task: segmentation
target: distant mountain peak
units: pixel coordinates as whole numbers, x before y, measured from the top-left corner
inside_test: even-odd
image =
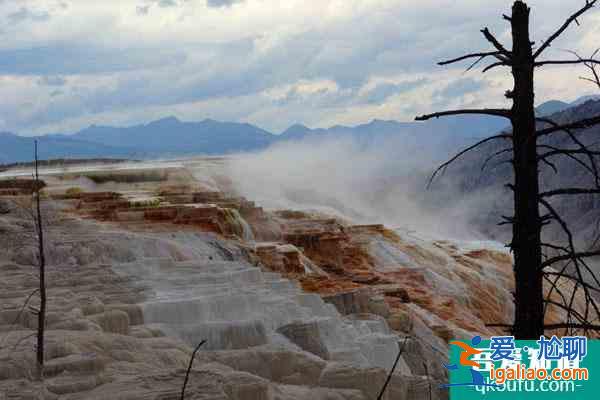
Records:
[[[182,122],[176,117],[174,116],[168,116],[151,122],[147,125],[161,125],[174,124],[178,124]]]
[[[306,125],[300,123],[296,123],[292,125],[291,124],[290,128],[294,128],[309,129]]]
[[[310,131],[310,129],[304,125],[299,123],[297,123],[292,125],[280,134],[283,136],[295,136],[304,134]]]
[[[537,115],[540,116],[549,115],[553,114],[557,112],[563,111],[573,106],[568,103],[562,101],[556,100],[549,100],[537,106],[535,110]]]
[[[374,119],[372,121],[367,124],[368,125],[383,125],[398,124],[398,121],[392,120]]]

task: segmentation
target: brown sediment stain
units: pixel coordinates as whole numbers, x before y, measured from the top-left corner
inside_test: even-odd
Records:
[[[308,292],[323,294],[332,294],[344,292],[362,287],[363,286],[350,281],[319,277],[314,277],[307,276],[299,278],[299,281],[303,289]]]
[[[480,260],[497,263],[498,264],[507,264],[512,265],[512,258],[509,254],[491,250],[485,249],[478,249],[480,250],[475,250],[465,253],[464,256],[469,257]]]
[[[340,220],[315,213],[287,210],[268,212],[246,199],[212,191],[191,191],[186,187],[161,185],[160,190],[155,194],[161,201],[151,207],[133,207],[121,194],[112,192],[80,193],[76,197],[77,205],[73,212],[100,220],[130,225],[133,229],[156,230],[175,224],[182,230],[201,230],[236,239],[247,248],[250,257],[266,268],[298,281],[304,291],[327,295],[342,293],[362,288],[370,288],[382,294],[392,313],[396,310],[405,310],[407,303],[412,303],[453,326],[481,334],[502,333],[501,329],[489,329],[485,324],[510,322],[512,279],[512,259],[509,254],[489,249],[478,249],[461,253],[457,245],[447,241],[436,241],[427,246],[404,240],[399,234],[380,225],[350,225]],[[368,248],[372,240],[383,240],[409,257],[413,265],[391,265],[382,272]],[[259,244],[251,245],[244,242],[240,236],[240,221],[232,220],[235,213],[248,222]],[[444,278],[436,284],[449,285],[460,293],[456,297],[437,289],[435,280]],[[550,307],[547,321],[560,321],[564,314],[555,307]],[[448,329],[436,329],[440,336],[448,335]],[[393,285],[395,291],[384,291],[385,285]]]

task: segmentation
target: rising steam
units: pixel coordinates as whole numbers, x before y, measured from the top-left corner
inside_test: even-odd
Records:
[[[264,151],[232,158],[228,164],[230,178],[236,191],[269,209],[289,209],[314,210],[341,217],[356,223],[383,223],[389,227],[416,231],[438,237],[469,239],[484,237],[473,225],[473,220],[482,212],[489,211],[494,193],[479,193],[475,195],[461,196],[450,178],[443,179],[434,189],[426,190],[427,179],[432,170],[439,162],[439,156],[435,152],[406,146],[400,138],[380,140],[368,145],[361,144],[350,138],[313,138],[301,141],[280,143]]]

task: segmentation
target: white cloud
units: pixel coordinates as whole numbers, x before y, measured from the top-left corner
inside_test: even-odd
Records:
[[[499,70],[482,77],[477,70],[464,75],[462,67],[442,68],[434,65],[439,59],[490,48],[478,30],[486,25],[503,40],[509,40],[508,25],[500,17],[510,9],[505,0],[422,0],[418,4],[401,0],[218,0],[105,0],[101,2],[42,0],[25,0],[18,2],[0,2],[0,20],[18,17],[18,24],[5,24],[0,32],[0,73],[5,84],[1,89],[0,113],[4,116],[6,129],[21,132],[46,132],[52,130],[75,130],[93,122],[139,122],[177,112],[190,119],[214,118],[243,120],[260,124],[267,129],[280,130],[297,121],[313,126],[360,122],[376,118],[408,120],[416,114],[440,107],[484,104],[490,106],[504,103],[503,92],[511,86],[509,73]],[[576,78],[583,70],[571,68],[555,68],[538,74],[537,101],[553,98],[570,100],[595,90]],[[531,0],[534,37],[540,43],[580,4],[554,0]],[[597,46],[599,14],[595,12],[581,19],[581,27],[574,26],[547,52],[550,57],[565,57],[560,48],[573,48],[587,55]],[[50,82],[59,83],[64,83],[57,92]]]

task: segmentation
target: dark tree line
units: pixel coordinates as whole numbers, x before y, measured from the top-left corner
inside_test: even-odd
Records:
[[[600,251],[578,249],[568,224],[552,205],[552,199],[557,197],[600,194],[600,177],[597,164],[599,153],[579,140],[585,129],[600,123],[600,115],[566,124],[560,125],[549,119],[536,117],[534,105],[534,75],[538,68],[551,65],[582,64],[591,71],[592,76],[582,78],[600,85],[600,79],[595,67],[600,63],[595,58],[597,51],[589,58],[584,58],[572,51],[573,59],[559,60],[547,60],[542,58],[546,50],[573,24],[579,25],[580,17],[596,6],[597,0],[586,0],[585,5],[572,15],[546,40],[538,46],[530,39],[530,9],[525,2],[518,0],[513,3],[511,15],[502,16],[511,25],[512,49],[508,49],[485,27],[481,32],[494,49],[488,51],[469,54],[438,64],[447,65],[466,60],[474,60],[468,70],[488,59],[494,60],[483,69],[483,73],[499,67],[508,67],[512,72],[514,87],[505,93],[505,97],[512,101],[511,109],[466,109],[440,112],[417,117],[418,122],[449,115],[480,114],[507,118],[512,126],[512,131],[488,137],[460,152],[433,173],[431,180],[462,156],[488,142],[503,141],[509,143],[507,147],[491,155],[490,159],[508,153],[513,169],[514,181],[506,186],[514,193],[514,216],[504,217],[503,224],[512,224],[512,240],[509,246],[514,256],[515,300],[514,322],[509,326],[517,339],[537,339],[548,330],[565,329],[566,333],[600,330],[598,323],[600,312],[594,292],[600,293],[600,283],[586,261],[600,255]],[[558,157],[570,157],[593,176],[594,185],[587,187],[558,187],[543,192],[540,188],[540,167],[547,166],[556,169],[553,161]],[[551,223],[558,224],[567,238],[565,243],[545,243],[542,238],[543,227]],[[559,324],[545,325],[545,316],[550,306],[563,310],[567,319]],[[558,148],[546,145],[544,141],[553,135],[566,135],[570,138],[571,146]],[[581,295],[586,302],[583,311],[574,305]],[[570,282],[568,290],[558,282]]]

